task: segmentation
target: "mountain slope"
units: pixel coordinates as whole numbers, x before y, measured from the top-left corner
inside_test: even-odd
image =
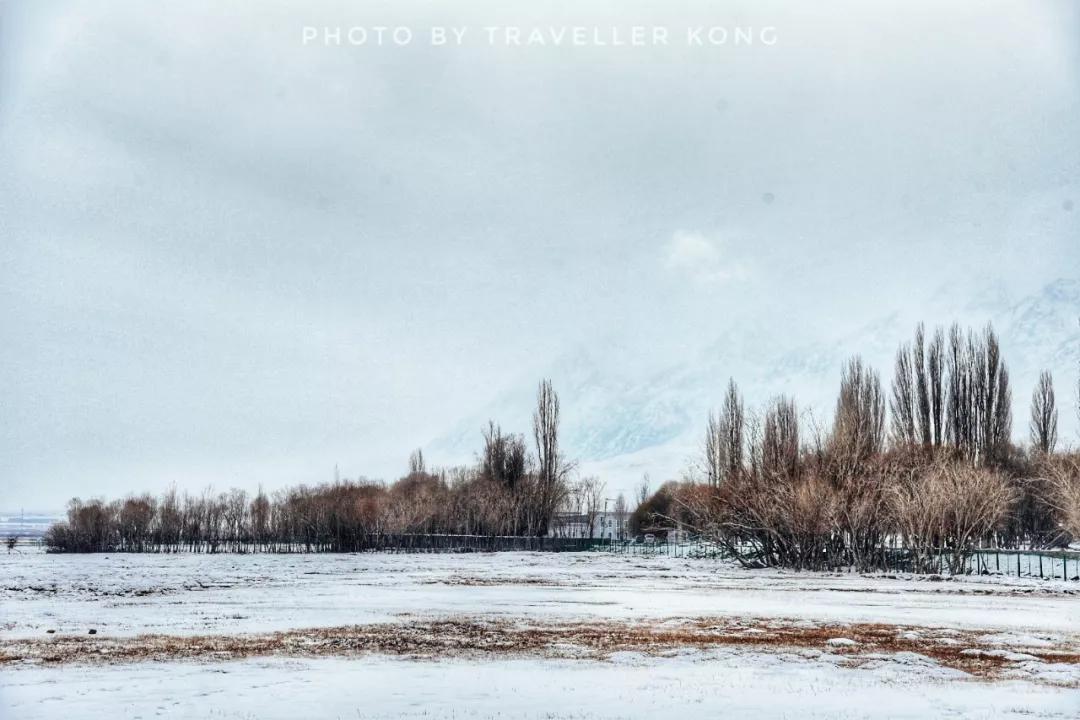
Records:
[[[847,336],[784,349],[783,340],[755,327],[729,330],[681,362],[632,373],[620,369],[619,359],[595,350],[579,349],[553,363],[548,373],[562,399],[563,437],[567,454],[579,460],[583,471],[602,475],[613,488],[627,489],[646,471],[658,480],[677,476],[694,457],[708,412],[719,403],[730,376],[737,379],[750,407],[758,406],[782,392],[796,396],[807,424],[827,425],[845,359],[859,353],[880,372],[887,391],[896,347],[912,336],[913,324],[895,312]],[[1075,397],[1080,348],[1080,280],[1061,279],[1046,286],[1036,293],[1013,302],[992,293],[990,301],[960,303],[942,314],[975,327],[991,321],[999,334],[1013,382],[1015,437],[1026,438],[1028,400],[1039,371],[1045,368],[1054,372],[1061,411],[1061,437],[1074,442],[1076,435]],[[536,380],[527,380],[471,415],[428,447],[429,456],[452,462],[469,461],[481,444],[480,432],[490,417],[504,423],[504,429],[528,434]],[[945,305],[938,296],[933,305]]]

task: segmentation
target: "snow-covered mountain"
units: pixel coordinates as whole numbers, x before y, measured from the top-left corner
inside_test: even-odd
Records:
[[[730,376],[737,380],[749,406],[760,406],[779,393],[795,395],[807,421],[827,425],[844,361],[858,353],[880,372],[887,389],[897,346],[911,337],[915,322],[898,311],[843,337],[830,338],[798,347],[784,347],[785,340],[759,328],[732,328],[679,362],[628,372],[602,349],[581,348],[558,359],[547,373],[561,396],[564,444],[569,455],[579,460],[582,472],[601,474],[614,489],[630,488],[646,471],[657,481],[678,476],[695,456],[708,411],[718,405]],[[1054,372],[1061,411],[1061,438],[1072,443],[1076,440],[1076,386],[1080,360],[1080,279],[1061,279],[1044,287],[1038,292],[1014,301],[997,290],[955,302],[940,292],[929,305],[942,309],[936,315],[977,327],[991,321],[998,332],[1013,380],[1015,435],[1021,439],[1026,433],[1028,400],[1038,374],[1043,368]],[[481,430],[490,418],[502,423],[504,430],[528,433],[535,394],[535,378],[528,378],[461,421],[455,428],[429,445],[429,457],[454,462],[470,461],[481,444]]]

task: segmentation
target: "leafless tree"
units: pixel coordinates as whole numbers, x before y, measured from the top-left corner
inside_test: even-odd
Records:
[[[745,417],[743,399],[734,380],[730,378],[721,413],[720,421],[724,447],[723,455],[726,462],[723,472],[723,479],[729,479],[740,476],[744,470],[744,449]]]
[[[583,500],[583,506],[586,523],[586,537],[594,537],[598,519],[603,506],[606,484],[595,476],[588,476],[581,479],[579,483]]]
[[[983,421],[982,438],[983,454],[988,461],[1001,460],[1010,444],[1012,418],[1011,411],[1012,401],[1008,371],[1001,356],[999,343],[992,327],[986,326],[981,347],[985,360],[979,365],[983,370],[983,386],[981,414]]]
[[[269,500],[260,486],[256,495],[251,502],[250,512],[253,541],[257,549],[266,550],[271,539],[271,508]]]
[[[615,525],[614,536],[616,540],[620,541],[625,538],[627,517],[629,513],[628,505],[624,494],[620,492],[616,498],[614,508],[614,513]]]
[[[709,414],[704,445],[704,466],[706,481],[715,488],[727,479],[735,477],[744,471],[745,416],[743,402],[734,379],[730,379],[719,415]]]
[[[417,448],[410,454],[409,461],[409,473],[414,474],[425,473],[426,469],[422,448]]]
[[[550,381],[545,379],[539,385],[537,397],[537,406],[533,416],[533,431],[537,454],[537,510],[535,527],[538,535],[545,535],[552,516],[566,491],[566,480],[570,467],[561,454],[559,443],[559,399]]]
[[[847,476],[852,474],[871,457],[883,450],[885,414],[884,399],[878,374],[864,364],[861,358],[855,357],[849,361],[842,374],[840,394],[837,403],[830,444],[832,454],[838,464],[837,476]]]
[[[718,486],[725,474],[727,463],[725,453],[726,449],[725,434],[720,418],[711,411],[708,417],[703,450],[704,467],[706,481],[709,485],[714,487]]]
[[[775,399],[764,415],[762,435],[761,468],[766,477],[793,477],[797,472],[800,454],[798,414],[794,400],[782,396]]]
[[[1060,531],[1066,533],[1065,542],[1080,538],[1080,455],[1072,454],[1054,459],[1045,470],[1048,480],[1046,498]]]
[[[933,558],[943,558],[952,573],[961,571],[974,548],[1004,522],[1015,500],[1015,491],[1003,476],[992,470],[965,465],[940,463],[913,476],[910,481],[897,485],[893,496],[894,514],[897,528],[905,543],[915,554],[916,565],[928,570]]]
[[[936,447],[942,445],[945,439],[945,339],[943,330],[938,328],[927,346],[924,327],[921,323],[917,326],[913,343],[903,345],[897,351],[890,404],[892,415],[892,441],[897,446],[919,444]]]
[[[1040,375],[1037,385],[1033,393],[1031,407],[1031,417],[1029,425],[1032,448],[1045,455],[1053,453],[1057,440],[1057,434],[1058,412],[1056,406],[1052,376],[1049,371],[1043,371]]]
[[[1011,431],[1011,394],[1008,371],[1001,357],[999,343],[992,327],[987,326],[979,337],[969,331],[965,337],[959,327],[955,325],[950,330],[948,352],[948,437],[952,444],[974,462],[991,463],[1002,460],[1008,451]]]
[[[921,439],[917,430],[916,392],[915,373],[911,346],[906,344],[898,349],[895,360],[890,406],[891,412],[891,435],[893,444],[897,446],[914,445]]]
[[[651,481],[648,473],[644,473],[641,480],[636,487],[636,493],[635,498],[638,507],[643,504],[651,497]]]
[[[525,478],[528,468],[528,456],[524,439],[521,435],[504,434],[499,426],[489,420],[489,426],[483,433],[484,444],[483,453],[480,460],[480,472],[482,476],[513,491]]]

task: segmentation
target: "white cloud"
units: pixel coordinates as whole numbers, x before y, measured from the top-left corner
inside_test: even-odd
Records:
[[[705,284],[715,284],[743,278],[747,273],[745,265],[737,259],[730,257],[730,253],[725,252],[722,241],[696,232],[676,231],[664,247],[665,264],[668,270],[691,277],[694,281]]]

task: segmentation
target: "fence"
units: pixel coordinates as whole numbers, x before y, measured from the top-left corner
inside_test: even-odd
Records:
[[[594,541],[593,550],[639,556],[704,557],[718,558],[727,556],[726,552],[713,543],[694,541],[682,543],[662,542],[645,543],[641,542],[616,542],[606,541],[600,542]]]
[[[979,549],[961,561],[964,574],[1002,575],[1048,579],[1080,580],[1080,552],[1041,550],[1036,551],[1018,550]],[[948,567],[951,555],[947,553],[940,553],[937,559],[939,567]]]
[[[520,536],[447,535],[429,534],[384,534],[372,537],[363,544],[363,550],[388,552],[480,552],[515,551],[580,552],[592,550],[597,541],[586,538]]]
[[[957,564],[961,569],[959,574],[994,575],[1080,581],[1080,552],[1061,550],[1013,550],[982,548],[974,551],[965,557],[957,558]],[[732,557],[731,553],[715,544],[702,541],[693,541],[685,543],[639,543],[629,542],[596,544],[593,549],[622,554],[646,556],[695,557]],[[913,553],[903,549],[882,549],[880,570],[887,572],[935,574],[948,573],[954,554],[950,551],[940,551],[922,559],[922,568],[917,567]],[[837,566],[833,570],[852,570],[846,566]]]
[[[600,551],[639,556],[661,556],[695,558],[731,557],[730,553],[716,544],[700,540],[678,543],[659,541],[653,543],[557,537],[415,534],[372,534],[353,539],[348,548],[297,543],[254,545],[241,552],[273,553],[350,552],[427,553],[493,552],[506,551],[567,552]],[[1061,550],[1010,550],[989,548],[976,550],[958,562],[962,574],[995,575],[1080,581],[1080,552]],[[888,548],[882,550],[882,571],[887,572],[920,573],[910,550]],[[947,573],[953,553],[942,551],[922,560],[922,573]],[[209,550],[206,546],[195,549],[177,547],[153,549],[145,552],[231,552],[223,549]],[[16,548],[42,547],[41,538],[20,538]],[[852,570],[844,565],[833,570]]]
[[[881,557],[884,571],[930,574],[947,574],[954,565],[957,569],[955,574],[974,575],[996,575],[1047,579],[1080,580],[1080,552],[1060,550],[1028,550],[982,548],[960,555],[951,550],[940,550],[924,556],[917,561],[913,553],[904,549],[883,549]]]
[[[90,552],[170,554],[254,554],[352,553],[361,552],[413,553],[435,552],[454,553],[514,551],[565,552],[580,552],[592,550],[597,541],[588,538],[431,534],[397,534],[373,533],[311,540],[286,542],[247,540],[236,542],[203,541],[198,543],[150,544],[129,547],[109,545],[86,550],[46,547],[47,552]]]

